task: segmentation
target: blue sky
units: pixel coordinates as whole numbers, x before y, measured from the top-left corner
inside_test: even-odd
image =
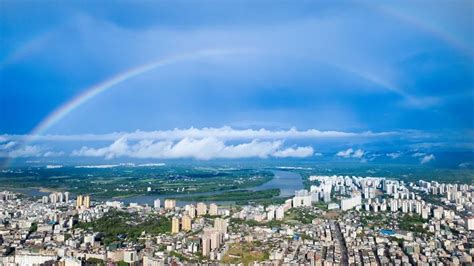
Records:
[[[214,1],[99,1],[0,1],[0,115],[1,155],[8,157],[43,157],[47,152],[60,156],[90,156],[100,158],[108,157],[106,152],[114,143],[123,144],[124,135],[109,137],[112,132],[159,131],[230,127],[235,130],[260,129],[275,131],[296,128],[301,131],[314,129],[322,132],[333,131],[358,134],[369,131],[376,133],[393,132],[387,136],[341,137],[303,137],[284,136],[233,138],[212,135],[213,141],[205,142],[216,147],[203,158],[198,157],[203,151],[188,152],[207,136],[192,138],[184,134],[182,139],[172,140],[167,149],[146,153],[150,158],[187,157],[203,159],[240,157],[241,152],[249,157],[277,157],[285,154],[312,155],[329,152],[335,157],[360,159],[364,157],[338,156],[338,152],[350,149],[383,154],[400,151],[411,156],[421,150],[429,156],[439,149],[473,151],[473,111],[474,7],[472,1],[399,1],[395,2],[365,1],[232,1],[221,3]],[[188,58],[141,73],[118,83],[81,104],[37,134],[54,134],[56,138],[37,138],[26,143],[22,139],[55,110],[95,85],[135,68],[160,60],[210,50],[227,51],[213,55]],[[124,157],[142,158],[142,148],[157,148],[138,137],[132,140],[125,138],[125,147],[119,152],[115,150],[111,158]],[[251,153],[249,148],[266,149],[249,145],[254,141],[271,148],[262,153]],[[187,152],[179,153],[174,148],[179,143],[189,145],[182,148]],[[160,143],[168,137],[152,140]],[[81,148],[90,149],[80,155]],[[93,140],[85,134],[95,134]],[[57,138],[68,139],[66,144]]]

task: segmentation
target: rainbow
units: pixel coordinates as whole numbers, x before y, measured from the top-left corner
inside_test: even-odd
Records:
[[[58,107],[45,118],[28,134],[29,138],[26,142],[32,141],[35,136],[44,132],[66,116],[89,100],[106,91],[118,84],[157,68],[185,61],[193,60],[205,57],[226,55],[242,53],[246,51],[237,50],[208,49],[169,57],[132,68],[120,73],[113,77],[103,81],[85,90],[67,102]]]
[[[426,33],[447,44],[458,51],[472,58],[474,55],[472,48],[464,43],[458,38],[449,32],[424,21],[420,19],[416,16],[407,14],[395,9],[385,5],[373,4],[375,5],[367,5],[368,7],[373,9],[381,13],[389,16],[398,20],[403,23],[410,25],[419,30]]]
[[[25,145],[35,140],[37,136],[43,133],[73,111],[91,99],[104,92],[112,88],[116,85],[157,68],[186,61],[189,61],[209,57],[242,54],[246,54],[250,52],[250,50],[235,49],[206,49],[172,56],[164,58],[142,65],[129,69],[86,89],[82,92],[60,106],[50,113],[42,120],[36,126],[29,134],[25,135],[21,141],[22,145]],[[7,168],[13,158],[7,158],[3,165],[0,165]]]

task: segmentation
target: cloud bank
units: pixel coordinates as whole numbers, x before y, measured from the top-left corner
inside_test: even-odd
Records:
[[[355,158],[360,159],[364,156],[365,152],[361,149],[354,150],[353,148],[348,148],[347,150],[339,151],[336,155],[336,156],[344,158]]]
[[[386,156],[392,158],[390,159],[395,159],[399,158],[402,154],[399,152],[394,152],[392,153],[387,153]]]
[[[318,139],[359,138],[391,137],[404,134],[403,133],[391,131],[387,132],[374,132],[370,131],[358,132],[330,131],[321,131],[316,129],[300,130],[293,128],[286,130],[250,129],[236,129],[226,126],[225,127],[215,128],[210,127],[181,129],[149,131],[143,131],[139,130],[132,132],[118,132],[106,134],[91,134],[69,135],[4,135],[0,137],[7,139],[30,139],[40,141],[114,141],[120,138],[125,138],[129,140],[180,140],[186,138],[198,139],[209,138],[214,138],[226,140],[278,139]]]
[[[22,144],[16,141],[8,141],[5,139],[3,139],[4,143],[3,144],[1,139],[0,142],[0,157],[18,158],[37,157],[42,156],[42,151],[40,147],[36,145],[20,145]]]
[[[432,154],[428,154],[430,155],[426,155],[421,158],[420,162],[421,164],[425,164],[430,162],[434,160],[435,160],[435,156]]]
[[[255,139],[249,142],[234,145],[225,143],[224,141],[216,138],[210,137],[198,139],[186,137],[179,141],[163,140],[165,141],[142,140],[132,144],[128,138],[121,137],[108,146],[97,148],[83,147],[78,150],[74,150],[71,155],[74,156],[99,157],[110,159],[121,157],[140,158],[171,159],[191,158],[199,160],[222,159],[253,158],[263,158],[276,157],[280,158],[295,157],[299,158],[312,156],[314,152],[313,148],[308,146],[304,147],[291,147],[287,148],[283,147],[283,141],[279,140],[273,141],[263,141]]]

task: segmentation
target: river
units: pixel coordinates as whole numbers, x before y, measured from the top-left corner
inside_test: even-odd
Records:
[[[258,186],[246,189],[255,191],[271,189],[280,189],[280,197],[288,197],[294,195],[294,192],[304,188],[301,175],[297,173],[288,171],[274,170],[274,178],[268,182]],[[222,191],[215,191],[211,192],[198,193],[184,194],[171,194],[154,196],[156,195],[143,195],[124,198],[120,198],[108,199],[111,200],[116,200],[121,201],[127,204],[132,203],[145,204],[152,205],[157,198],[161,200],[161,204],[163,204],[166,198],[177,198],[177,206],[183,206],[193,202],[183,201],[179,201],[179,197],[184,197],[204,195],[212,195],[222,193]],[[48,195],[49,193],[42,192],[39,189],[29,188],[16,190],[29,196],[39,196]],[[228,201],[219,201],[220,204],[231,204],[234,202]]]
[[[268,182],[258,186],[246,189],[255,191],[271,189],[280,189],[280,197],[285,197],[292,196],[296,190],[299,190],[304,188],[301,175],[297,173],[288,171],[281,171],[273,170],[274,178]],[[154,200],[158,198],[160,199],[162,204],[166,198],[176,198],[178,202],[176,203],[181,206],[188,204],[193,202],[182,201],[178,201],[180,197],[185,197],[205,195],[212,195],[222,193],[222,191],[215,191],[211,192],[196,193],[186,194],[172,194],[155,196],[153,195],[143,195],[119,199],[116,199],[125,203],[131,203],[146,204],[153,205]],[[234,202],[228,201],[219,201],[219,203],[224,204],[231,204]]]

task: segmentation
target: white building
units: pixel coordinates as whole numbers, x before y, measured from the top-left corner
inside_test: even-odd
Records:
[[[360,194],[358,194],[350,198],[344,199],[341,200],[341,210],[345,211],[356,207],[356,206],[360,206],[362,202],[362,199]]]
[[[311,205],[311,200],[312,198],[310,194],[307,190],[298,190],[300,191],[295,191],[295,196],[293,199],[293,207],[310,207]]]
[[[161,203],[160,199],[156,199],[154,202],[154,207],[155,209],[159,209],[161,207]]]

